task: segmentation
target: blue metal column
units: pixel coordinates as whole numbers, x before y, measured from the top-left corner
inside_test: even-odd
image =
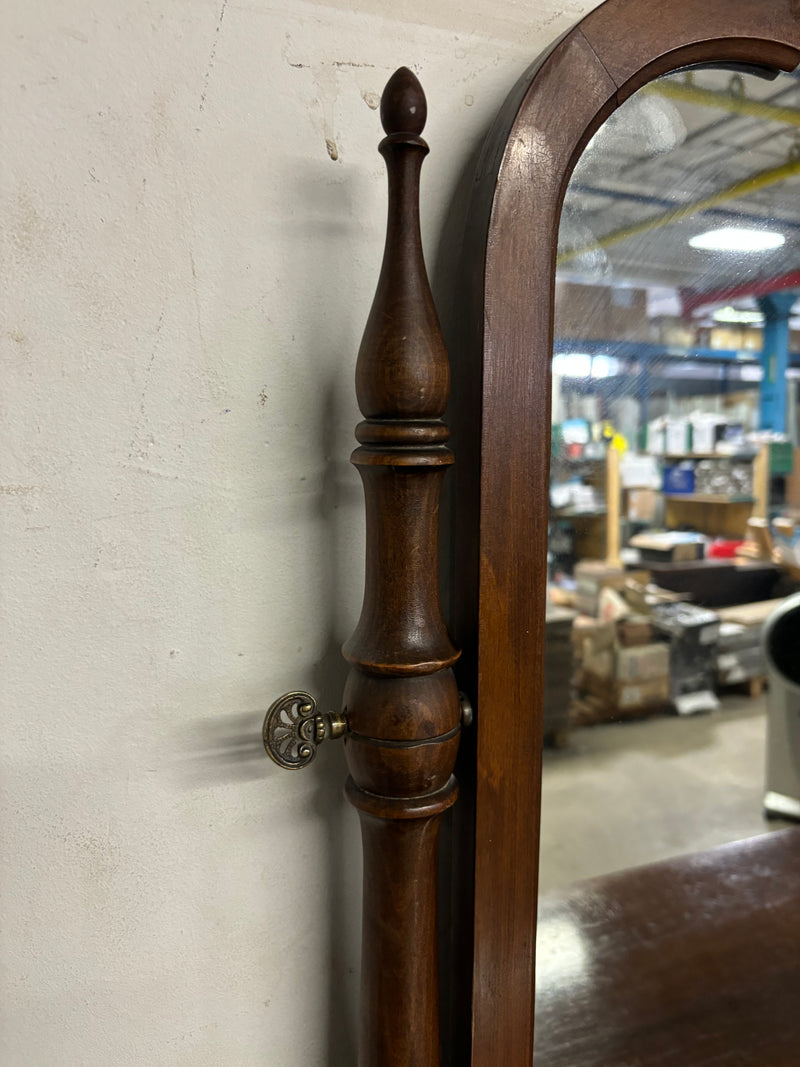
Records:
[[[789,317],[791,309],[797,298],[795,291],[781,291],[758,298],[759,307],[764,316],[763,345],[761,356],[763,371],[760,393],[760,429],[786,433],[787,373],[789,358]]]

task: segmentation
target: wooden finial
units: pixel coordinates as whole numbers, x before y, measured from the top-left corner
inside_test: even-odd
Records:
[[[389,80],[381,96],[380,114],[383,127],[387,135],[409,134],[413,136],[419,136],[424,128],[427,116],[427,105],[425,95],[421,85],[414,73],[406,67],[400,67]]]
[[[362,443],[390,434],[398,444],[416,429],[404,429],[400,423],[388,428],[374,425],[375,420],[439,420],[444,414],[449,394],[449,364],[425,268],[419,226],[419,171],[429,147],[419,135],[425,124],[427,109],[424,92],[414,73],[402,66],[388,81],[381,100],[381,118],[386,135],[378,147],[387,165],[389,202],[384,257],[376,293],[359,352],[356,377],[358,402],[368,424],[361,424],[356,435]],[[442,427],[429,426],[424,433],[441,441]]]
[[[342,709],[349,723],[345,747],[351,777],[346,794],[360,814],[364,846],[364,890],[360,1067],[438,1067],[441,1061],[438,1011],[437,846],[440,817],[455,801],[457,789],[452,773],[459,742],[461,710],[453,666],[458,656],[443,620],[439,593],[438,520],[441,483],[453,457],[445,445],[449,431],[442,421],[449,395],[449,364],[423,261],[419,222],[419,175],[428,147],[419,135],[426,120],[425,96],[413,72],[403,67],[392,76],[381,99],[381,118],[386,134],[380,145],[388,173],[388,213],[383,265],[358,357],[356,377],[358,402],[365,419],[355,431],[360,445],[351,457],[363,480],[366,504],[366,554],[364,602],[358,626],[342,651],[351,664]]]

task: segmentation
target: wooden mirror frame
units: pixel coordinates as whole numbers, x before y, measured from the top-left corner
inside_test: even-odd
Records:
[[[452,346],[457,467],[454,605],[456,638],[465,650],[461,681],[476,704],[476,731],[471,745],[466,745],[459,776],[464,793],[474,801],[474,883],[471,1062],[474,1067],[523,1066],[532,1062],[538,852],[541,785],[544,621],[550,444],[550,388],[556,248],[561,207],[569,177],[585,145],[604,120],[637,89],[657,77],[700,62],[788,72],[800,64],[800,1],[780,0],[608,0],[584,18],[529,69],[507,99],[488,138],[474,180],[461,259],[470,275],[458,303],[470,311],[469,336]],[[477,749],[470,767],[469,748]]]

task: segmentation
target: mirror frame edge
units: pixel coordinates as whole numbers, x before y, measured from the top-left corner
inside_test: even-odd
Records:
[[[564,35],[527,70],[507,98],[487,138],[475,174],[462,251],[461,303],[468,307],[461,350],[453,361],[455,402],[452,419],[457,446],[455,502],[454,595],[455,631],[465,653],[461,676],[477,707],[473,764],[460,768],[464,791],[474,791],[474,868],[463,873],[465,883],[474,875],[470,1063],[477,1067],[503,1062],[522,1067],[533,1060],[536,911],[541,783],[545,563],[550,441],[550,379],[557,235],[562,202],[572,169],[595,130],[629,96],[654,78],[696,63],[747,63],[771,70],[794,70],[800,63],[800,0],[763,0],[757,11],[750,0],[713,0],[701,11],[693,0],[606,0]],[[568,99],[563,85],[581,85]],[[533,716],[513,714],[519,707],[533,709]],[[510,501],[515,508],[514,523],[507,522]],[[531,264],[523,275],[519,263]]]

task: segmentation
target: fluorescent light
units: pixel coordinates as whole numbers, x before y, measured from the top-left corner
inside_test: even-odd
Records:
[[[732,306],[726,306],[715,311],[713,317],[716,322],[740,324],[763,324],[763,314],[756,310],[737,309]]]
[[[574,353],[564,353],[556,355],[553,360],[553,371],[566,377],[577,378],[587,378],[591,377],[592,357],[589,353],[572,352]]]
[[[761,381],[763,377],[763,369],[760,365],[754,364],[742,364],[739,370],[739,376],[741,381]]]
[[[756,252],[775,249],[785,244],[785,237],[777,232],[736,227],[723,227],[723,228],[707,232],[694,237],[689,240],[690,247],[704,250],[717,251]]]
[[[593,357],[591,371],[591,376],[596,379],[616,376],[619,372],[619,360],[614,357],[602,354],[599,354]]]

